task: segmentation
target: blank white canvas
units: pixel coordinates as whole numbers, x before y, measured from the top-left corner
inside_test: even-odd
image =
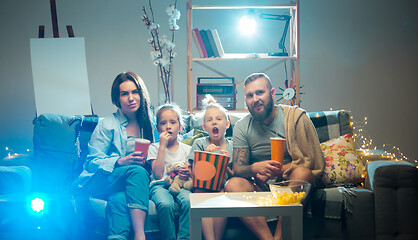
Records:
[[[85,43],[84,38],[47,38],[43,39],[30,39],[31,58],[34,88],[37,114],[50,113],[70,115],[87,115],[91,114],[91,105],[88,80],[85,50]]]

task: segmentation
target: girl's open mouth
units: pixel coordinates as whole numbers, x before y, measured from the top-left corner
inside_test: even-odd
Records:
[[[213,135],[214,134],[218,134],[219,133],[219,129],[216,127],[215,126],[212,130]]]

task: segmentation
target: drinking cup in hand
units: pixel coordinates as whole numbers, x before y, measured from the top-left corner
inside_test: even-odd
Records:
[[[271,139],[270,137],[271,147],[271,160],[274,160],[280,162],[282,165],[283,163],[284,151],[285,143],[285,139],[284,139],[280,137],[272,137]]]
[[[135,152],[142,152],[143,154],[142,156],[146,158],[148,149],[150,144],[150,142],[149,140],[140,138],[135,140]]]

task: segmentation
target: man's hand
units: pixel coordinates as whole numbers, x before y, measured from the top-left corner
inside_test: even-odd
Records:
[[[282,173],[282,164],[277,161],[271,160],[267,160],[265,161],[257,162],[252,164],[252,170],[254,173],[262,175],[269,178],[280,176]]]
[[[255,179],[256,184],[260,186],[264,185],[270,178],[268,176],[259,174],[257,172]]]
[[[139,165],[143,166],[145,163],[145,156],[143,156],[143,152],[142,152],[136,151],[138,152],[134,152],[122,158],[118,159],[118,164],[122,166],[123,165]]]

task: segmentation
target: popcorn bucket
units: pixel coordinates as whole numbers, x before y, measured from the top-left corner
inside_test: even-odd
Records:
[[[195,156],[193,166],[194,172],[193,185],[195,188],[208,189],[206,190],[220,191],[227,165],[229,161],[230,157],[226,155],[216,153],[201,151],[194,151]]]

